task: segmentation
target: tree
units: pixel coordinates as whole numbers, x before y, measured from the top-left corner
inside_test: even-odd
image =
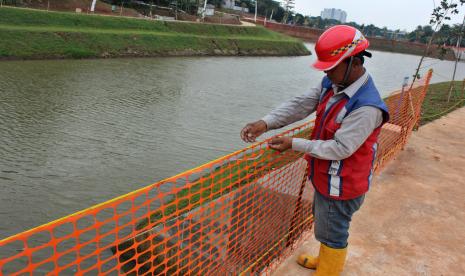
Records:
[[[303,25],[306,26],[310,26],[311,19],[310,16],[305,16]]]
[[[285,9],[285,14],[282,20],[282,23],[287,24],[289,17],[292,17],[293,10],[295,5],[295,0],[284,0],[283,5],[284,11]]]
[[[221,7],[222,1],[223,0],[212,0],[208,1],[208,2],[218,8]]]
[[[303,26],[302,25],[304,24],[305,20],[303,15],[298,13],[294,16],[293,21],[295,25]]]
[[[452,90],[455,85],[454,80],[455,82],[455,77],[458,61],[460,60],[461,56],[461,52],[459,49],[460,43],[462,39],[463,35],[463,33],[465,30],[465,14],[464,17],[462,25],[459,32],[458,31],[457,45],[456,43],[457,50],[456,59],[455,63],[454,68],[452,79],[449,89],[448,102],[450,101],[451,94]]]
[[[247,4],[243,2],[242,1],[241,5],[243,12],[245,9],[246,7],[247,9]]]
[[[383,35],[383,37],[387,38],[387,35],[388,31],[387,27],[383,27],[382,31]]]
[[[431,46],[436,32],[443,24],[444,20],[450,20],[450,14],[458,14],[458,4],[454,3],[453,1],[449,2],[448,0],[441,0],[440,5],[434,9],[431,15],[430,24],[434,27],[434,31],[432,33],[426,48],[421,58],[415,73],[410,89],[412,89],[415,82],[418,78],[420,69],[424,59],[427,55]],[[459,0],[461,5],[465,4],[465,0]]]
[[[257,14],[264,17],[273,13],[273,18],[277,21],[281,21],[284,15],[285,11],[283,7],[281,6],[280,2],[273,0],[259,0],[257,3]],[[249,0],[237,0],[235,5],[239,5],[244,8],[248,8],[250,13],[254,13],[255,9],[255,1]]]
[[[281,16],[278,15],[280,14],[279,10],[283,10],[283,8],[281,7],[279,2],[272,0],[259,0],[258,3],[258,14],[262,16],[272,15],[271,14],[273,11],[273,18],[275,19],[279,18],[280,20],[282,17],[282,13],[281,11]]]

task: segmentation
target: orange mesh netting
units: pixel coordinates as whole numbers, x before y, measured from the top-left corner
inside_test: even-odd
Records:
[[[69,274],[90,275],[102,274],[195,275],[258,274],[271,272],[282,259],[289,255],[299,242],[309,237],[312,224],[311,210],[313,191],[306,173],[306,162],[300,153],[290,151],[279,153],[269,150],[264,141],[199,167],[104,203],[0,241],[0,275]],[[402,149],[419,118],[421,106],[431,77],[431,70],[424,79],[419,81],[412,90],[396,93],[386,99],[391,113],[391,119],[381,132],[379,150],[375,166],[379,169]],[[308,138],[312,129],[313,121],[281,134]]]

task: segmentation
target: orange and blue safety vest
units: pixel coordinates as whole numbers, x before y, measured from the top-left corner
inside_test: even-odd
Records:
[[[327,107],[329,101],[334,94],[331,81],[325,76],[322,85],[323,89],[316,112],[316,119],[314,128],[310,138],[312,140],[329,140],[334,139],[335,132],[341,127],[343,119],[353,111],[364,106],[372,106],[380,109],[383,113],[383,123],[372,132],[365,141],[352,155],[345,159],[341,160],[324,160],[313,157],[309,155],[305,157],[309,163],[308,165],[310,179],[317,191],[327,197],[339,200],[346,200],[355,198],[365,194],[368,190],[372,179],[374,163],[376,157],[377,147],[377,140],[383,124],[389,120],[389,115],[387,107],[381,98],[379,93],[374,84],[370,76],[365,83],[350,99],[347,95]]]

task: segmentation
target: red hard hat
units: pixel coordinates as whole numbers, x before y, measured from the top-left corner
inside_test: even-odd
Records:
[[[316,44],[315,49],[318,59],[312,66],[318,70],[326,71],[335,67],[346,58],[357,54],[363,51],[369,47],[369,43],[368,41],[359,30],[353,27],[345,25],[337,25],[326,30],[319,38]]]

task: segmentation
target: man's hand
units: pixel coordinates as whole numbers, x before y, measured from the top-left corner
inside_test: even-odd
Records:
[[[268,144],[270,148],[278,151],[282,152],[291,148],[292,148],[292,137],[276,137],[278,138],[273,138]]]
[[[242,130],[241,133],[241,137],[243,141],[248,142],[255,142],[257,137],[258,137],[267,131],[267,127],[266,123],[262,120],[260,120],[255,122],[247,124]]]

